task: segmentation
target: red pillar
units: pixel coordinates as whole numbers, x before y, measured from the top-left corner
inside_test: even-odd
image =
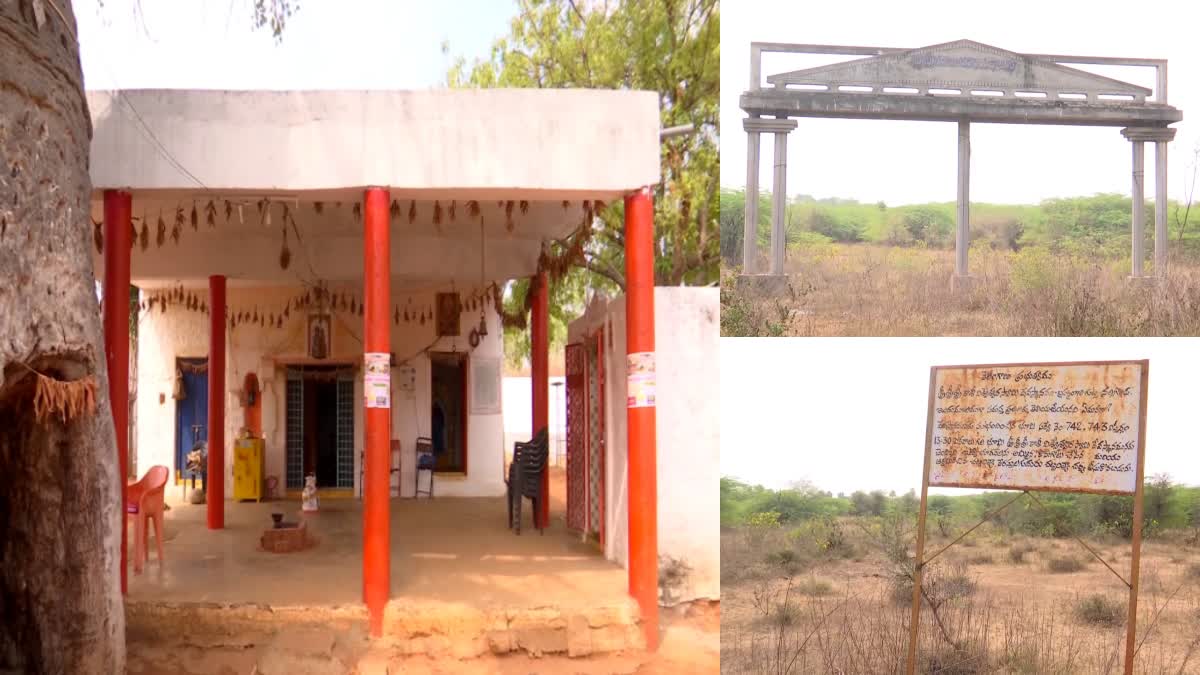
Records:
[[[625,197],[626,326],[627,378],[628,473],[629,592],[639,604],[648,649],[655,650],[658,644],[657,493],[655,379],[654,255],[653,244],[653,205],[649,188],[644,188]]]
[[[131,211],[131,193],[107,189],[104,193],[104,262],[103,305],[104,337],[110,401],[117,444],[121,501],[119,506],[121,530],[120,575],[121,592],[125,594],[127,587],[127,534],[125,504],[128,467],[129,351],[129,314]]]
[[[364,353],[365,439],[363,566],[363,596],[369,612],[371,635],[378,637],[382,635],[384,609],[390,593],[390,525],[389,502],[390,453],[389,430],[390,398],[390,329],[389,316],[390,296],[390,238],[389,189],[373,187],[364,192]]]
[[[549,390],[549,321],[548,302],[549,280],[547,274],[543,271],[532,278],[530,289],[532,294],[531,313],[531,342],[532,434],[537,434],[542,428],[548,428]],[[548,496],[540,502],[536,517],[543,528],[549,526],[549,485],[548,468],[542,471],[541,482],[542,494]]]
[[[219,275],[209,276],[210,338],[208,369],[208,421],[207,438],[208,452],[205,491],[207,525],[209,529],[224,529],[224,440],[225,418],[226,324],[226,277]]]

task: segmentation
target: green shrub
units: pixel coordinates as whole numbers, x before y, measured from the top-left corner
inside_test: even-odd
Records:
[[[1011,270],[1011,284],[1015,292],[1024,294],[1041,293],[1052,289],[1059,277],[1058,269],[1062,261],[1047,249],[1042,247],[1026,247],[1013,256]]]

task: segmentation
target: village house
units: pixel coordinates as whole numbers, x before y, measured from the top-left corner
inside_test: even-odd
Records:
[[[703,458],[712,481],[684,486],[656,453],[668,393],[655,397],[655,341],[673,343],[655,309],[652,187],[659,179],[659,103],[654,92],[577,90],[365,91],[152,91],[88,92],[94,130],[91,158],[97,275],[103,288],[106,347],[112,382],[131,381],[111,391],[124,473],[134,480],[156,465],[170,469],[167,492],[182,497],[195,479],[207,494],[205,505],[178,504],[167,523],[167,558],[128,580],[129,631],[154,632],[174,620],[229,633],[218,607],[262,606],[359,606],[372,634],[422,641],[417,651],[602,651],[656,643],[662,503],[693,489],[714,512],[696,511],[716,525],[716,444]],[[610,497],[604,545],[591,545],[572,501],[567,523],[550,523],[545,499],[532,523],[528,500],[520,537],[505,528],[505,457],[501,292],[508,280],[532,277],[530,429],[549,424],[547,242],[581,235],[596,208],[624,202],[628,294],[609,309],[608,382]],[[293,555],[264,552],[258,544],[273,511],[295,519],[306,479],[315,480],[321,505],[309,522],[317,546]],[[716,597],[716,563],[688,553],[705,572],[686,597]],[[440,611],[463,617],[455,635],[413,621]],[[200,441],[207,450],[200,477],[188,470],[187,457]],[[431,498],[428,472],[418,473],[418,451],[434,454]],[[124,290],[138,287],[136,322],[129,321]],[[558,608],[537,621],[522,612],[534,607]],[[670,311],[674,296],[659,296],[657,311]],[[626,399],[625,361],[636,365]],[[581,474],[568,472],[568,491],[579,489]],[[711,347],[715,355],[716,324],[710,315]]]

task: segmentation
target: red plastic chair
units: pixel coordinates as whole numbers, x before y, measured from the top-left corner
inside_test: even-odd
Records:
[[[165,487],[169,476],[169,470],[166,466],[157,465],[151,467],[140,480],[127,486],[126,491],[126,515],[134,517],[135,533],[134,570],[138,573],[142,572],[143,562],[148,561],[148,522],[152,521],[154,525],[157,551],[161,567],[163,559],[163,520]]]

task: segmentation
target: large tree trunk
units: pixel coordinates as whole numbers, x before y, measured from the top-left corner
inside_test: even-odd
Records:
[[[91,131],[70,0],[0,0],[0,673],[122,673],[125,667],[123,603],[119,587],[120,483],[91,253],[89,154]],[[40,378],[33,371],[58,381],[94,380],[97,408],[65,419],[57,414],[39,422],[34,413],[34,394]],[[112,298],[127,302],[124,288]]]

